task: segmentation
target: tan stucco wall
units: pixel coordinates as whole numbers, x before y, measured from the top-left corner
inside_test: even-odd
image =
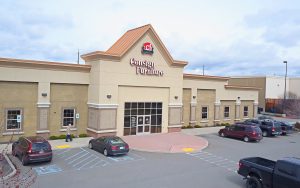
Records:
[[[230,101],[226,100],[228,101],[221,101],[220,112],[221,112],[220,117],[221,122],[219,123],[226,123],[233,124],[235,119],[235,102],[237,101]],[[225,118],[224,116],[224,112],[225,106],[229,106],[230,113],[229,114],[229,118]]]
[[[124,126],[124,106],[125,102],[162,102],[162,133],[166,133],[168,130],[168,118],[169,92],[170,92],[169,88],[164,88],[142,87],[136,87],[124,86],[120,86],[118,90],[119,96],[118,105],[119,103],[117,114],[117,135],[122,136],[123,136]]]
[[[197,100],[196,117],[197,125],[204,126],[209,126],[213,125],[214,115],[214,103],[216,99],[216,91],[214,90],[212,90],[198,89],[197,94]],[[202,119],[202,107],[206,107],[204,106],[208,107],[208,119]]]
[[[4,133],[6,128],[6,119],[5,110],[8,109],[15,109],[13,108],[21,109],[23,113],[21,128],[25,135],[16,135],[12,138],[15,140],[20,136],[31,136],[35,134],[37,127],[37,108],[36,103],[37,105],[37,94],[38,84],[36,83],[6,82],[0,81],[0,123],[1,129],[0,142],[8,141],[11,137],[10,135],[4,136],[2,135],[3,131],[2,127],[4,126]]]
[[[170,89],[169,97],[170,99],[169,103],[182,103],[182,79],[183,67],[171,67],[169,62],[168,62],[165,54],[159,47],[157,40],[148,32],[131,48],[131,49],[128,53],[124,55],[120,61],[113,61],[103,60],[96,62],[88,62],[86,63],[92,65],[91,85],[89,91],[89,103],[102,104],[118,104],[118,86],[162,87],[166,87]],[[137,75],[135,67],[130,65],[130,59],[132,58],[143,61],[145,60],[150,61],[155,63],[155,69],[164,71],[164,76]],[[141,48],[144,42],[151,42],[154,47],[154,55],[143,55],[141,52]],[[106,94],[111,94],[113,98],[108,99]],[[178,95],[177,99],[173,98]]]
[[[300,78],[290,78],[289,81],[289,91],[297,95],[297,96],[300,100]]]
[[[230,78],[229,83],[230,85],[247,86],[260,88],[258,95],[259,95],[258,98],[259,107],[261,107],[265,109],[265,105],[266,91],[266,77],[262,77],[244,78],[236,78],[232,77],[234,78]]]
[[[190,117],[191,101],[191,89],[183,89],[183,120],[184,124],[182,125],[187,126],[188,126],[190,121]]]
[[[241,101],[240,110],[240,117],[243,121],[243,119],[253,118],[253,114],[254,106],[253,101]],[[245,117],[244,114],[244,106],[248,106],[248,117]]]
[[[77,131],[71,133],[77,135],[82,133],[86,133],[87,123],[88,108],[87,107],[88,89],[88,85],[62,84],[51,84],[51,98],[50,103],[51,101],[49,117],[50,119],[49,124],[49,128],[52,135],[60,135],[66,133],[59,130],[64,128],[62,126],[63,108],[75,108],[76,113],[80,114],[79,120],[76,120],[76,125]]]

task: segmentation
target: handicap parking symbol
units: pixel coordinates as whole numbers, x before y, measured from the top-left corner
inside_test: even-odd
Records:
[[[35,167],[36,168],[32,168],[36,171],[37,175],[41,175],[50,174],[57,173],[63,171],[61,168],[56,165],[48,165],[50,166]]]

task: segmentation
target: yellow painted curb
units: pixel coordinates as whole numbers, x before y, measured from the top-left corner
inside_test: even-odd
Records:
[[[60,145],[56,146],[56,148],[63,149],[67,148],[71,148],[71,146],[69,145]]]
[[[194,150],[194,148],[183,148],[182,150],[185,152],[193,152]]]

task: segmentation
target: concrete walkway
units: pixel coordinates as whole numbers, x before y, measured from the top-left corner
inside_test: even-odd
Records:
[[[123,140],[128,143],[131,149],[142,151],[153,152],[169,153],[192,152],[202,150],[208,146],[208,142],[207,140],[203,138],[185,134],[180,132],[175,132],[177,133],[162,133],[146,135],[136,136],[135,135],[122,137]]]

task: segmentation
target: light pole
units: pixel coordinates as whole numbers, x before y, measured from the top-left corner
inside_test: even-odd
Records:
[[[283,106],[282,113],[284,113],[285,108],[286,94],[286,86],[287,72],[287,61],[283,61],[283,62],[286,66],[285,73],[285,78],[284,93],[284,97]]]

